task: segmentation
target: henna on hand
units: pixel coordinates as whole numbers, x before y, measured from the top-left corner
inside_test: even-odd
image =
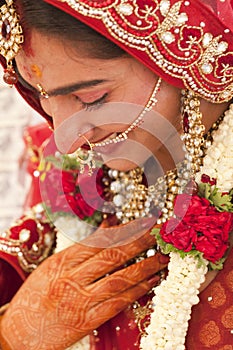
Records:
[[[71,345],[114,316],[138,298],[150,290],[156,281],[156,277],[149,280],[155,273],[164,268],[166,264],[158,253],[154,256],[134,264],[120,268],[134,257],[155,244],[154,238],[146,232],[148,228],[135,231],[134,241],[130,232],[124,239],[118,227],[114,235],[114,245],[111,236],[105,237],[105,245],[108,240],[109,248],[103,248],[89,245],[91,238],[87,242],[77,243],[61,252],[52,256],[42,263],[29,277],[14,298],[2,321],[2,333],[12,350],[62,350]],[[101,239],[96,232],[92,242],[97,239]]]

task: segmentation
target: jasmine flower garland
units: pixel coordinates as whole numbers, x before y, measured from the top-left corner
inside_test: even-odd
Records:
[[[217,130],[214,135],[214,141],[211,146],[210,146],[204,159],[203,166],[199,174],[197,174],[197,182],[200,182],[201,176],[202,174],[206,174],[213,178],[217,179],[218,188],[223,192],[229,192],[233,187],[233,139],[232,135],[233,129],[233,104],[231,104],[229,108],[225,113],[224,119]]]
[[[158,286],[154,288],[154,297],[152,301],[153,310],[150,324],[146,330],[148,335],[142,337],[140,346],[141,350],[185,350],[185,340],[192,307],[199,302],[199,288],[204,281],[208,268],[219,269],[223,268],[224,256],[228,247],[229,234],[233,227],[233,205],[232,201],[233,173],[233,104],[230,109],[225,113],[225,117],[218,130],[214,132],[214,140],[211,147],[207,150],[200,173],[196,177],[197,188],[192,195],[185,193],[177,195],[174,207],[174,216],[161,226],[154,229],[152,233],[156,236],[157,243],[163,253],[170,255],[170,262],[168,268],[168,277]],[[87,225],[91,217],[98,224],[102,221],[90,207],[81,201],[79,194],[79,185],[85,186],[85,178],[76,179],[77,167],[75,162],[74,173],[70,172],[70,163],[64,168],[64,164],[58,164],[58,168],[63,168],[62,174],[63,186],[59,196],[52,196],[56,199],[53,205],[54,219],[58,228],[62,231],[69,232],[68,236],[74,240],[78,240],[83,237],[86,233]],[[73,349],[88,349],[89,343],[78,342]],[[81,236],[77,239],[76,232],[69,231],[71,226],[79,227],[78,231]],[[50,184],[53,184],[54,172],[57,177],[56,169],[52,169]],[[70,217],[69,212],[71,206],[77,217]],[[102,193],[102,185],[97,192]],[[69,221],[76,220],[75,225]],[[50,192],[53,186],[49,186]]]
[[[174,211],[174,217],[169,220],[160,228],[153,231],[156,236],[158,244],[163,252],[170,255],[170,260],[168,268],[168,277],[158,286],[154,288],[153,308],[150,325],[146,328],[147,336],[142,337],[140,348],[144,350],[184,350],[186,334],[188,329],[188,322],[191,316],[191,307],[199,302],[198,294],[200,286],[204,281],[208,268],[221,269],[225,254],[228,247],[228,239],[233,226],[233,208],[232,199],[233,177],[233,105],[231,105],[218,129],[214,134],[214,140],[211,147],[207,151],[200,173],[195,177],[198,184],[198,192],[188,199],[187,195],[177,195]]]
[[[186,334],[188,327],[188,320],[190,319],[191,309],[192,306],[198,303],[198,290],[200,286],[204,281],[208,262],[203,260],[203,265],[198,268],[198,262],[194,257],[186,255],[183,259],[178,253],[172,252],[170,255],[170,259],[168,271],[169,273],[167,279],[162,282],[161,285],[155,288],[155,292],[156,294],[153,299],[154,311],[151,316],[151,322],[147,329],[148,336],[141,339],[141,348],[149,350],[181,350],[185,349],[184,344],[184,335]]]
[[[87,336],[83,338],[79,341],[70,347],[65,350],[89,350],[90,348],[90,343],[89,336]]]

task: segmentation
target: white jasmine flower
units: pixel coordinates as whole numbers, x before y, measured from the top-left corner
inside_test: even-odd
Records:
[[[204,259],[202,267],[199,267],[197,258],[188,255],[182,258],[179,253],[172,252],[170,255],[170,260],[168,268],[169,273],[167,279],[162,282],[161,285],[154,288],[155,295],[152,301],[154,306],[151,316],[151,321],[146,330],[148,336],[143,336],[141,339],[140,349],[145,350],[185,350],[185,339],[188,328],[188,322],[191,316],[191,307],[199,302],[199,297],[198,297],[200,285],[205,281],[205,276],[208,270],[208,261]],[[232,103],[217,131],[214,132],[214,141],[207,151],[200,171],[196,176],[197,183],[200,183],[202,174],[204,174],[217,180],[217,186],[220,192],[229,192],[233,187],[233,105]]]

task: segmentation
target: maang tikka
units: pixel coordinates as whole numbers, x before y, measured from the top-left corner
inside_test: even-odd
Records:
[[[0,7],[0,53],[6,60],[6,64],[7,66],[4,72],[3,78],[4,82],[12,86],[17,83],[18,79],[17,75],[13,67],[12,61],[17,55],[24,40],[22,27],[19,22],[19,19],[12,0],[5,0],[5,4]]]

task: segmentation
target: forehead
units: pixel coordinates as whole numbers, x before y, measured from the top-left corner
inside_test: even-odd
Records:
[[[56,87],[58,83],[67,81],[71,82],[78,79],[83,81],[87,78],[92,79],[103,78],[103,74],[107,78],[116,75],[127,68],[126,60],[121,58],[104,60],[105,59],[94,59],[88,56],[82,47],[79,52],[77,47],[72,47],[71,44],[54,37],[47,36],[43,34],[33,31],[18,55],[16,61],[19,71],[26,80],[30,80],[31,83],[38,83],[38,77],[40,82],[49,83],[49,88],[53,89],[53,81]],[[118,68],[116,71],[116,61],[118,61]]]

